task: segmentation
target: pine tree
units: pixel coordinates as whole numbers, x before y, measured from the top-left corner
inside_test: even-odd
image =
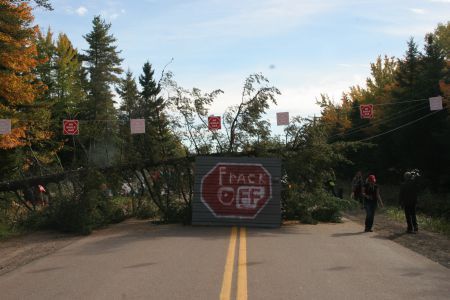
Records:
[[[120,81],[118,88],[116,88],[116,91],[120,97],[122,101],[120,108],[121,113],[126,117],[124,118],[128,120],[138,116],[138,107],[140,98],[138,89],[134,78],[132,73],[129,69],[126,73],[126,77]]]
[[[407,42],[408,49],[403,60],[398,60],[398,67],[396,75],[396,79],[398,87],[394,94],[394,95],[399,101],[407,99],[411,100],[420,98],[421,94],[419,89],[418,84],[420,69],[420,57],[417,45],[412,38]]]
[[[145,156],[151,157],[155,160],[168,157],[170,148],[168,148],[167,144],[171,138],[168,126],[167,117],[164,112],[165,104],[164,99],[159,94],[161,91],[161,86],[154,78],[154,72],[150,63],[146,62],[143,67],[143,72],[138,79],[141,86],[141,90],[140,94],[141,98],[141,102],[139,106],[139,114],[148,121],[146,121],[148,127],[144,146],[154,150],[150,150],[140,149],[148,154]]]
[[[158,115],[164,108],[164,99],[158,96],[161,91],[161,86],[155,81],[154,76],[154,70],[152,70],[152,65],[148,62],[146,62],[143,67],[143,74],[139,78],[139,82],[141,86],[142,90],[140,94],[141,96],[141,113],[146,116],[150,118],[155,122],[157,119]]]
[[[93,28],[91,32],[83,37],[89,43],[89,48],[86,52],[84,59],[88,66],[88,70],[90,78],[89,87],[89,98],[90,103],[89,107],[94,119],[97,120],[108,119],[108,117],[115,116],[115,112],[113,96],[111,90],[111,84],[119,82],[119,76],[122,72],[120,65],[123,59],[119,58],[120,51],[116,50],[117,46],[113,45],[116,41],[113,35],[109,34],[111,24],[108,24],[97,15],[93,21]]]
[[[84,114],[85,118],[94,120],[96,122],[90,126],[86,130],[89,136],[89,159],[99,164],[111,164],[116,151],[117,135],[117,129],[114,122],[117,118],[117,114],[114,104],[114,98],[111,89],[111,85],[119,82],[119,76],[122,72],[120,65],[122,60],[119,56],[120,52],[114,44],[116,41],[115,37],[109,33],[111,24],[108,24],[97,15],[93,20],[93,28],[91,32],[84,36],[89,45],[89,49],[85,50],[84,60],[86,63],[89,76],[88,99]]]

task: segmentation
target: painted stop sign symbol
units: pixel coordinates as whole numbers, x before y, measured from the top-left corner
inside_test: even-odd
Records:
[[[209,116],[208,119],[208,129],[211,130],[217,130],[221,129],[221,117],[219,116]]]
[[[361,119],[369,119],[373,118],[373,106],[372,104],[369,104],[365,105],[360,105],[360,115]]]
[[[78,135],[79,133],[79,121],[77,120],[63,120],[63,134],[66,135]]]
[[[272,182],[270,173],[260,164],[226,163],[218,163],[202,178],[201,185],[201,200],[217,218],[230,218],[253,219],[259,214],[272,197]]]

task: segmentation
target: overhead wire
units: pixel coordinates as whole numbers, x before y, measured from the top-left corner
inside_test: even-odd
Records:
[[[416,104],[416,105],[405,109],[398,112],[393,115],[386,118],[380,119],[378,119],[369,123],[360,125],[360,126],[355,127],[350,130],[346,132],[333,135],[328,138],[332,138],[339,137],[344,137],[350,135],[360,132],[375,125],[378,125],[388,123],[391,121],[395,120],[410,114],[415,113],[424,109],[428,107],[426,106],[422,107],[421,108],[422,104]]]
[[[376,104],[372,104],[370,105],[376,106],[393,105],[408,103],[414,102],[425,101],[429,101],[429,98],[424,98],[422,99],[408,100],[396,102],[382,103]],[[370,104],[369,102],[368,104]],[[362,105],[364,105],[363,103]]]
[[[436,110],[438,111],[434,111],[422,117],[406,123],[397,127],[382,133],[366,138],[359,140],[359,142],[367,141],[383,135],[387,134],[405,127],[415,123],[421,120],[436,114],[440,112],[442,110]]]

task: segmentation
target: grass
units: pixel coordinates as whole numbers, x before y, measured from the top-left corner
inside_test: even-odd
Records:
[[[8,225],[0,222],[0,240],[1,240],[18,235],[21,233],[13,229]]]
[[[419,229],[422,228],[434,232],[440,233],[445,235],[450,236],[450,223],[446,220],[441,218],[431,217],[421,213],[417,213],[417,218]],[[405,218],[403,210],[397,207],[385,207],[385,214],[391,219],[401,222],[405,222]]]

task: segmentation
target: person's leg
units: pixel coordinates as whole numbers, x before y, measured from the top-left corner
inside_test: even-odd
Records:
[[[411,219],[414,232],[418,232],[418,225],[416,215],[416,207],[414,204],[411,208]]]
[[[375,207],[376,203],[374,206],[372,202],[366,202],[366,207],[365,205],[366,211],[365,230],[366,231],[371,231],[372,229],[374,219]]]
[[[366,210],[365,226],[365,231],[367,231],[369,227],[370,220],[369,219],[370,213],[370,209],[368,203],[366,202],[364,206],[365,212]]]
[[[407,232],[411,232],[413,231],[413,227],[411,215],[411,209],[410,205],[405,205],[404,212],[405,210],[405,216],[407,224]]]

